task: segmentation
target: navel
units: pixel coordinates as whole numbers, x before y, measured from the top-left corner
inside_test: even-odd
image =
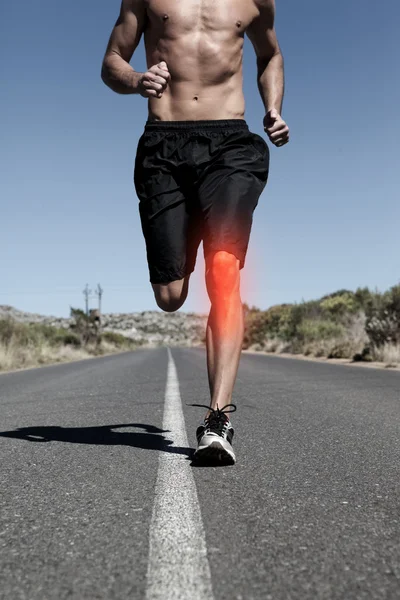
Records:
[[[195,101],[198,101],[198,96],[197,95],[193,97],[194,102]]]
[[[163,19],[164,21],[168,20],[169,16],[168,14],[164,14],[163,17]]]
[[[236,23],[236,25],[239,29],[241,27],[242,23],[239,19]]]

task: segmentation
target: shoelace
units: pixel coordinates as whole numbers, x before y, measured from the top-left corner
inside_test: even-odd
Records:
[[[237,405],[230,403],[221,408],[214,409],[209,406],[205,405],[197,404],[189,404],[189,406],[205,408],[211,411],[211,413],[205,420],[205,426],[211,430],[216,430],[222,433],[223,429],[229,422],[229,418],[225,418],[226,413],[234,413],[237,409]]]

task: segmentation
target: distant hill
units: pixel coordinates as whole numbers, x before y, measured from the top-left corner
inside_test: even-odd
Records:
[[[164,313],[156,311],[146,311],[135,313],[115,313],[102,315],[102,331],[112,331],[123,335],[133,340],[139,344],[154,346],[161,345],[185,345],[189,346],[200,344],[204,337],[206,324],[206,316],[197,314],[180,312],[174,313]],[[20,323],[39,323],[67,329],[71,323],[71,319],[24,312],[10,306],[0,305],[0,319],[10,318]]]

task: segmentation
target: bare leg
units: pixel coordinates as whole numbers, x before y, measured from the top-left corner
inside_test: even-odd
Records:
[[[152,284],[155,297],[157,304],[163,311],[170,312],[175,312],[183,305],[187,297],[189,284],[190,274],[183,279],[174,281],[167,284]]]
[[[218,252],[209,258],[206,264],[206,284],[211,303],[211,309],[208,321],[206,342],[207,346],[207,362],[212,408],[221,408],[231,402],[233,389],[236,378],[240,357],[244,332],[243,312],[240,294],[240,281],[239,260],[233,255],[226,252]]]

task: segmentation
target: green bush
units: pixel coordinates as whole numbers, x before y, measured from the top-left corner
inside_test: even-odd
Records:
[[[342,317],[346,314],[356,312],[359,308],[358,304],[354,297],[353,293],[347,293],[347,292],[341,295],[332,296],[321,301],[320,305],[323,310],[324,311],[333,317]]]
[[[0,341],[7,346],[12,343],[23,347],[30,346],[35,346],[47,341],[51,344],[56,343],[55,341],[61,330],[41,324],[30,324],[20,323],[10,319],[6,319],[4,320],[0,320]]]
[[[299,329],[304,321],[309,320],[317,320],[323,317],[323,312],[318,301],[312,301],[308,302],[304,302],[300,304],[291,305],[287,321],[281,332],[281,337],[287,341],[292,341],[299,338],[302,338],[302,334],[299,333]]]
[[[135,347],[136,343],[131,339],[121,334],[115,332],[107,331],[101,334],[101,339],[120,348],[127,348],[127,349]]]
[[[244,348],[254,344],[258,344],[262,345],[266,338],[274,338],[283,339],[285,330],[290,316],[291,307],[288,305],[280,305],[272,307],[266,311],[261,311],[255,308],[249,309],[245,306],[245,327]]]
[[[366,287],[364,288],[358,288],[354,294],[354,299],[357,304],[364,312],[367,312],[377,303],[377,298],[381,295],[377,292],[372,292]]]
[[[59,334],[55,339],[55,341],[61,344],[72,346],[76,348],[80,348],[82,345],[82,341],[79,335],[76,334],[68,331],[64,331],[66,332],[62,334]]]
[[[6,347],[10,344],[17,331],[18,327],[18,323],[17,323],[11,319],[7,318],[7,319],[0,320],[0,340]]]
[[[306,319],[297,328],[297,337],[304,342],[311,342],[330,339],[339,337],[343,335],[344,331],[341,325],[325,320],[314,320]]]
[[[387,344],[400,344],[400,284],[393,287],[388,291],[380,296],[376,295],[373,302],[368,305],[366,327],[366,331],[373,348],[379,348]]]
[[[80,337],[66,329],[61,328],[57,328],[47,325],[36,323],[30,324],[24,323],[20,323],[11,319],[0,320],[0,342],[7,347],[12,343],[21,347],[32,347],[39,346],[45,342],[51,346],[71,345],[77,347],[81,345]]]
[[[341,290],[325,296],[319,300],[310,301],[291,305],[277,305],[265,311],[246,307],[245,314],[245,334],[244,347],[268,347],[272,340],[281,340],[292,353],[303,353],[341,358],[352,357],[365,342],[362,338],[365,318],[365,314],[370,314],[370,328],[378,329],[376,322],[376,311],[382,304],[393,313],[400,314],[400,294],[391,289],[390,300],[384,300],[384,295],[371,291],[367,288],[360,288],[355,292]],[[393,340],[393,324],[391,320],[391,340]],[[388,337],[386,333],[381,339],[387,341]],[[395,328],[397,332],[397,320]]]

